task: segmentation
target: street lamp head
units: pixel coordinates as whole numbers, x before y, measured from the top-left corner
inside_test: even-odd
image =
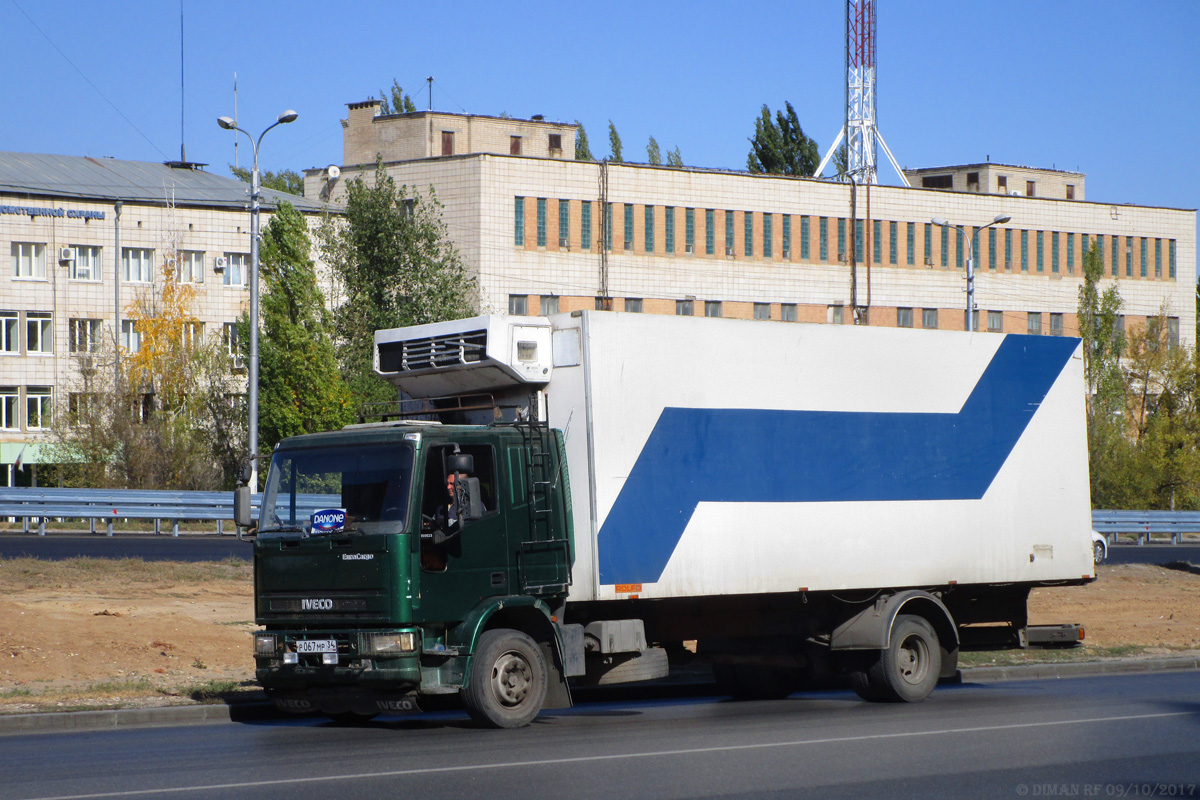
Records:
[[[222,116],[217,120],[220,127],[227,130],[232,130],[236,129],[236,123],[233,118],[226,116]]]
[[[290,123],[294,121],[298,118],[298,114],[296,111],[289,109],[279,115],[277,119],[278,123]]]
[[[939,226],[948,226],[950,223],[945,219],[938,217],[934,217],[931,221],[932,224]]]
[[[993,221],[994,224],[1003,224],[1008,223],[1011,219],[1010,215],[1001,214],[997,215]]]

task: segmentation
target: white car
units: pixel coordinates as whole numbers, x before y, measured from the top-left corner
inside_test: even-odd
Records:
[[[1099,565],[1106,561],[1108,547],[1106,537],[1093,529],[1092,534],[1094,561],[1095,565]]]

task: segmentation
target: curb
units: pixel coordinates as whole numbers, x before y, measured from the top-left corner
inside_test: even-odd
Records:
[[[268,721],[292,717],[276,710],[270,702],[251,702],[234,705],[210,705],[137,708],[76,712],[57,712],[11,715],[0,715],[0,736],[16,734],[95,730],[124,727],[141,727],[165,725]],[[960,683],[965,684],[1165,672],[1200,671],[1200,656],[1183,657],[971,668],[960,670]]]

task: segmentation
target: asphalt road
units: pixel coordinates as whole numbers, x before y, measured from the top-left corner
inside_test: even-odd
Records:
[[[810,693],[775,702],[735,703],[719,698],[588,703],[567,711],[546,713],[530,728],[507,732],[474,729],[460,712],[385,718],[355,727],[312,719],[7,736],[0,740],[0,799],[105,797],[302,798],[560,798],[877,798],[1094,796],[1099,797],[1200,797],[1200,673],[1186,672],[942,687],[925,703],[908,706],[866,704],[847,692]]]
[[[167,535],[126,535],[122,536],[49,534],[45,536],[0,533],[0,559],[28,556],[51,560],[76,557],[111,558],[135,557],[151,560],[206,561],[234,557],[248,560],[253,556],[250,543],[238,541],[235,536],[189,535],[174,537]],[[1200,565],[1200,543],[1143,545],[1124,543],[1109,547],[1109,564],[1140,563],[1161,564],[1180,560]]]

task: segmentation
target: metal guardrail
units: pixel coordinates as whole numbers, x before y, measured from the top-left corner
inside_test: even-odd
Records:
[[[163,520],[171,523],[171,535],[179,536],[179,521],[216,521],[218,534],[224,534],[224,522],[233,520],[233,492],[148,490],[57,489],[51,488],[0,488],[0,519],[21,519],[24,533],[29,533],[31,520],[38,520],[38,535],[45,535],[47,519],[79,519],[88,521],[90,533],[95,533],[98,519],[106,521],[106,535],[113,536],[113,523],[117,520],[154,520],[154,533],[161,534]],[[308,513],[339,504],[339,498],[334,495],[299,495],[299,510]],[[251,501],[252,508],[256,513],[261,503],[261,494],[254,494]]]
[[[1169,535],[1171,544],[1179,544],[1184,533],[1200,533],[1200,511],[1136,510],[1093,510],[1092,515],[1093,528],[1108,538],[1111,543],[1115,543],[1119,534],[1135,535],[1139,546],[1153,540],[1154,534]]]

